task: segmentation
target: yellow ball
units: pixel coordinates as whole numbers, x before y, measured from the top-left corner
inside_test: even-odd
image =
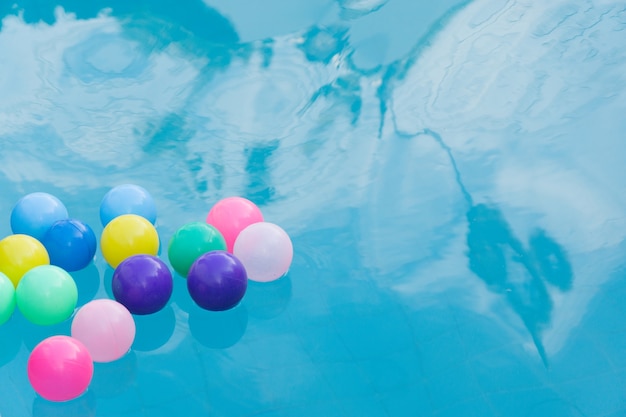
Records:
[[[4,273],[12,282],[15,287],[16,287],[24,274],[33,268],[37,266],[50,264],[49,256],[43,244],[33,237],[23,234],[14,234],[6,237],[0,241],[0,272]]]
[[[146,218],[133,214],[125,214],[115,218],[108,223],[102,232],[100,245],[103,256],[107,262],[111,267],[115,268],[123,261],[131,256],[141,254],[157,255],[159,248],[159,236],[154,226]]]

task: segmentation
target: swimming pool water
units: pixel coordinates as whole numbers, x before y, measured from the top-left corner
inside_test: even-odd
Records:
[[[164,245],[183,223],[204,219],[214,201],[239,194],[258,203],[267,220],[280,224],[292,237],[295,252],[290,274],[273,283],[251,283],[241,305],[224,313],[212,313],[196,308],[178,275],[170,304],[158,314],[136,317],[137,337],[130,352],[116,363],[96,364],[94,379],[86,395],[67,403],[50,403],[34,394],[24,370],[30,350],[47,335],[69,334],[69,321],[49,328],[31,325],[18,313],[0,329],[0,416],[285,416],[616,417],[626,415],[626,168],[626,5],[612,0],[492,0],[421,2],[413,0],[325,0],[256,2],[240,0],[92,0],[13,0],[0,2],[0,223],[0,236],[9,235],[9,210],[22,195],[36,191],[52,192],[66,204],[71,216],[89,223],[99,236],[98,203],[111,186],[131,182],[148,189],[157,202],[159,234]],[[98,252],[93,263],[73,275],[79,287],[79,306],[95,298],[111,297],[111,271]]]

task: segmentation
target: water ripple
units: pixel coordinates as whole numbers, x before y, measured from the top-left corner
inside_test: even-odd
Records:
[[[477,30],[472,20],[478,5],[472,6],[450,24],[457,29],[440,36],[435,47],[426,50],[411,68],[404,81],[394,89],[395,117],[398,129],[405,132],[415,132],[426,126],[435,127],[444,123],[448,129],[455,128],[467,131],[478,123],[506,127],[514,124],[529,130],[537,130],[560,121],[566,124],[570,113],[599,97],[609,98],[612,92],[610,86],[623,82],[624,51],[617,46],[610,18],[617,10],[607,6],[576,12],[568,3],[552,5],[544,10],[538,7],[530,9],[517,1],[506,10],[488,20]],[[555,16],[563,17],[561,23],[555,25]],[[554,105],[558,102],[569,106]],[[510,15],[517,16],[512,22]]]
[[[621,34],[626,26],[623,5],[610,1],[550,2],[485,0],[440,2],[422,6],[413,1],[313,1],[302,7],[280,0],[263,7],[241,7],[242,2],[210,1],[215,9],[195,1],[194,9],[172,8],[173,0],[152,3],[141,10],[127,2],[111,0],[112,10],[100,13],[106,2],[67,2],[51,19],[42,7],[41,23],[31,24],[32,14],[4,17],[0,34],[0,53],[11,58],[11,64],[0,63],[0,176],[3,193],[0,208],[6,214],[22,193],[43,189],[58,195],[99,233],[97,205],[109,186],[132,181],[150,189],[159,206],[158,228],[163,244],[183,222],[203,219],[214,200],[237,193],[259,202],[267,219],[283,226],[292,236],[296,253],[290,274],[272,286],[254,288],[233,314],[213,315],[197,310],[178,280],[172,304],[156,316],[139,320],[135,354],[122,363],[120,387],[111,386],[108,373],[93,386],[97,398],[127,396],[103,405],[112,413],[189,405],[190,413],[248,414],[288,410],[336,399],[344,410],[353,410],[343,396],[375,398],[374,407],[396,410],[407,403],[416,414],[453,412],[463,399],[492,409],[481,415],[511,415],[508,401],[536,388],[567,399],[585,369],[573,365],[583,356],[595,359],[592,376],[605,377],[604,388],[622,376],[610,370],[622,366],[618,332],[626,234],[626,186],[622,178],[626,59]],[[0,331],[14,339],[0,353],[1,373],[11,392],[26,392],[11,410],[31,405],[42,415],[75,408],[46,408],[34,400],[22,368],[35,341],[55,328],[23,335],[13,322]],[[98,253],[80,302],[107,295],[111,271]],[[529,410],[579,410],[565,401],[548,405],[526,404],[517,415]],[[612,288],[610,308],[597,297],[608,284]],[[581,343],[594,330],[601,336],[594,347]],[[451,379],[468,390],[449,393]],[[346,388],[348,379],[361,384]],[[602,314],[614,316],[608,325]]]
[[[615,18],[621,10],[615,3],[571,5],[570,1],[530,6],[521,2],[484,1],[471,4],[451,20],[447,31],[437,35],[430,49],[418,50],[404,60],[408,72],[400,80],[391,73],[382,83],[390,83],[393,130],[406,138],[430,130],[438,131],[456,159],[463,183],[474,197],[474,204],[496,204],[512,234],[534,242],[532,234],[538,227],[553,237],[562,251],[569,254],[576,279],[566,296],[551,290],[545,302],[511,298],[518,290],[506,296],[511,307],[518,312],[544,362],[562,348],[569,332],[580,322],[595,292],[584,289],[607,281],[620,261],[604,253],[617,251],[626,236],[626,221],[621,214],[626,206],[621,185],[613,184],[610,192],[605,188],[620,169],[620,163],[606,151],[623,147],[613,132],[622,131],[626,97],[619,87],[625,83],[626,56],[617,35]],[[463,279],[468,272],[437,269],[438,260],[430,258],[429,263],[396,286],[397,290],[412,297],[434,291],[471,284]],[[458,265],[462,234],[457,231],[443,247],[444,265]],[[533,272],[509,277],[523,283],[537,295],[545,283],[529,278]],[[550,328],[533,321],[533,309],[551,315]],[[487,314],[481,302],[488,302],[483,294],[472,308]],[[512,269],[517,263],[503,259],[492,262]],[[431,274],[440,277],[436,284],[424,276]],[[498,253],[485,248],[482,257]],[[588,263],[600,269],[590,274]],[[466,290],[479,295],[482,290],[476,288]],[[403,263],[407,264],[410,257],[408,249]],[[469,251],[470,265],[475,260]],[[402,166],[409,173],[409,163]]]

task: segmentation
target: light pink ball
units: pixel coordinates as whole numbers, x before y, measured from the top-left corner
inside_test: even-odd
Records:
[[[243,263],[249,279],[253,281],[264,282],[274,281],[286,274],[291,264],[293,256],[293,246],[288,234],[278,225],[267,222],[258,222],[250,225],[241,231],[234,245],[233,254]]]
[[[136,329],[134,320],[128,309],[118,302],[110,299],[97,299],[86,304],[78,310],[72,322],[71,329],[71,335],[82,342],[86,346],[95,362],[109,362],[119,359],[128,352],[135,338]]]
[[[35,391],[45,399],[57,402],[68,401],[78,397],[86,391],[93,377],[94,367],[92,359],[88,350],[79,340],[68,336],[52,336],[39,343],[30,354],[27,364],[27,370],[28,378]]]
[[[259,208],[251,201],[241,197],[228,197],[219,201],[212,207],[207,216],[206,222],[218,229],[225,239],[227,246],[227,251],[232,253],[235,241],[241,231],[251,224],[263,221],[263,217]]]

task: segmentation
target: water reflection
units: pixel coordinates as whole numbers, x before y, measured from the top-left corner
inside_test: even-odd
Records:
[[[170,302],[176,304],[177,308],[178,308],[187,313],[194,308],[195,304],[189,293],[187,286],[187,279],[181,276],[173,270],[173,289],[172,296]]]
[[[89,19],[98,16],[103,10],[107,10],[114,16],[124,20],[133,17],[127,21],[129,28],[140,26],[146,23],[144,19],[155,23],[160,21],[160,31],[153,31],[154,34],[170,41],[176,41],[188,37],[192,34],[204,43],[215,44],[230,44],[238,42],[239,38],[231,23],[222,15],[214,9],[199,1],[186,1],[183,8],[177,0],[144,1],[104,0],[92,0],[88,1],[74,0],[58,0],[56,5],[61,7],[67,12],[75,14],[78,19]],[[37,23],[42,21],[52,25],[56,20],[55,9],[55,2],[42,2],[38,0],[17,0],[6,4],[0,10],[1,15],[20,12],[27,23]]]
[[[305,33],[299,46],[309,61],[314,63],[318,62],[324,64],[329,64],[332,59],[340,53],[345,51],[348,45],[348,28],[343,26],[334,26],[320,27],[314,26]]]
[[[273,188],[271,179],[269,176],[269,161],[273,154],[277,149],[279,145],[279,140],[274,140],[269,143],[252,147],[245,150],[247,161],[245,168],[247,175],[247,184],[245,194],[246,197],[261,207],[268,204],[275,195],[275,189]]]
[[[276,39],[314,25],[333,17],[335,9],[335,0],[311,0],[296,2],[288,0],[266,0],[262,2],[252,2],[248,0],[202,0],[206,3],[217,9],[224,15],[229,17],[239,34],[241,41],[247,43],[271,38]]]
[[[88,389],[84,394],[76,399],[65,402],[54,402],[48,401],[39,396],[35,396],[32,406],[32,417],[54,417],[65,416],[88,417],[96,416],[96,411],[97,401],[93,391]]]
[[[590,167],[588,151],[602,148],[587,140],[552,149],[550,140],[564,132],[553,128],[589,111],[585,106],[597,95],[615,99],[615,85],[623,85],[623,43],[610,39],[607,18],[596,19],[591,7],[576,24],[555,24],[560,13],[544,13],[567,2],[545,3],[532,9],[519,2],[476,1],[447,29],[442,31],[442,17],[449,18],[466,2],[342,1],[334,2],[343,16],[323,24],[298,12],[306,25],[276,15],[299,32],[261,41],[247,42],[252,35],[231,22],[235,17],[198,4],[184,8],[170,2],[61,2],[78,19],[44,14],[36,2],[21,2],[32,13],[24,16],[29,23],[36,16],[52,25],[23,25],[16,17],[3,33],[5,55],[16,60],[0,80],[10,89],[1,101],[8,113],[1,113],[3,189],[15,199],[25,184],[100,198],[108,183],[141,179],[165,208],[160,218],[164,230],[173,230],[190,219],[202,219],[211,200],[236,192],[260,201],[269,217],[296,235],[306,230],[313,267],[300,269],[294,280],[279,280],[274,286],[253,287],[240,307],[224,314],[196,311],[179,278],[173,300],[188,315],[189,333],[197,343],[210,348],[208,364],[221,369],[220,379],[177,372],[182,363],[196,370],[190,354],[144,355],[172,341],[178,312],[169,307],[155,317],[138,317],[136,350],[142,360],[149,357],[161,377],[143,373],[143,382],[158,381],[163,392],[150,392],[156,409],[174,380],[182,398],[189,398],[189,382],[211,381],[211,394],[220,407],[226,399],[233,409],[221,414],[254,414],[270,403],[278,409],[288,386],[290,397],[309,399],[315,387],[327,398],[318,368],[311,367],[293,335],[299,331],[320,367],[339,359],[347,371],[338,376],[337,386],[349,385],[354,379],[389,382],[389,353],[398,347],[412,354],[411,331],[422,331],[422,342],[430,343],[423,362],[448,355],[445,345],[465,367],[462,346],[485,355],[485,361],[500,359],[482,351],[483,346],[501,349],[507,361],[516,362],[517,350],[507,350],[507,332],[485,319],[489,332],[458,334],[454,315],[437,314],[437,320],[420,321],[425,317],[416,313],[407,319],[394,294],[385,291],[426,264],[446,264],[435,273],[417,279],[430,285],[410,313],[428,311],[422,300],[445,307],[458,301],[461,311],[497,299],[514,313],[504,317],[505,327],[523,326],[546,365],[556,349],[546,341],[548,330],[564,309],[559,303],[567,300],[579,316],[586,314],[570,259],[581,262],[570,246],[584,240],[569,230],[585,218],[571,213],[571,207],[555,210],[572,216],[560,222],[542,219],[548,204],[531,191],[514,199],[526,165],[541,153],[546,165],[559,175],[566,165],[588,177],[587,169],[600,174],[602,188],[622,174],[618,134],[598,134],[597,126],[615,126],[610,120],[593,120],[589,136],[608,140],[614,170]],[[287,353],[275,362],[287,366],[262,373],[253,361],[242,367],[241,356],[249,344],[237,344],[247,330],[261,336],[248,342],[260,357],[276,358],[272,331],[279,327]],[[1,329],[17,337],[0,346],[0,363],[13,359],[30,327]],[[534,214],[527,237],[515,225],[521,220],[509,210],[513,200]],[[427,382],[436,391],[437,380],[462,380],[464,370],[433,371]],[[121,386],[133,383],[133,363],[120,364]],[[481,288],[470,302],[455,293],[455,286]],[[117,395],[116,387],[95,383],[96,396]],[[559,337],[577,325],[576,319],[561,320]],[[499,334],[486,344],[474,343],[472,336]],[[526,186],[535,192],[547,179],[540,175]],[[602,246],[606,230],[589,226]],[[96,16],[100,6],[114,5],[109,15]],[[369,365],[354,359],[377,353]],[[105,290],[110,295],[110,270],[105,271]],[[529,377],[530,383],[546,386],[546,379]],[[624,210],[620,200],[612,206],[619,217]],[[440,365],[457,364],[449,358],[435,360]],[[550,49],[566,38],[564,50]],[[215,1],[225,7],[242,1]],[[242,386],[252,399],[239,398]],[[439,141],[450,161],[429,137]],[[581,211],[603,221],[594,210]],[[478,279],[468,279],[465,264]],[[576,96],[578,85],[590,91]],[[612,57],[608,59],[584,60],[581,57]],[[555,190],[568,181],[555,180]],[[409,391],[393,392],[410,399]],[[549,20],[534,28],[535,19]],[[506,171],[516,162],[522,169]],[[597,194],[605,196],[611,192],[603,188]]]
[[[196,306],[190,310],[188,319],[189,329],[191,334],[198,342],[207,347],[213,349],[226,349],[235,345],[244,336],[248,323],[248,310],[244,304],[240,304],[234,308],[227,311],[215,312],[203,310]]]
[[[338,0],[338,3],[341,8],[342,12],[342,17],[345,19],[355,19],[370,13],[376,12],[388,2],[388,0]]]
[[[505,300],[530,334],[544,362],[548,361],[545,347],[548,330],[556,324],[548,345],[552,354],[558,350],[553,339],[564,339],[582,314],[592,293],[574,290],[574,268],[567,252],[588,254],[624,239],[623,202],[616,203],[612,191],[605,188],[622,166],[598,146],[587,140],[592,134],[583,126],[607,125],[621,132],[624,95],[613,96],[604,89],[625,85],[623,77],[615,79],[617,72],[600,69],[606,66],[623,72],[626,57],[616,38],[614,17],[621,12],[614,4],[596,4],[587,9],[578,9],[565,1],[533,7],[517,2],[456,2],[430,30],[422,41],[413,44],[408,53],[380,68],[376,74],[363,72],[357,62],[353,70],[376,80],[380,74],[379,92],[381,120],[380,138],[389,142],[432,135],[434,129],[445,134],[448,154],[453,148],[464,168],[465,179],[488,204],[475,202],[461,183],[461,194],[468,208],[463,210],[469,229],[463,240],[468,244],[469,267],[493,293]],[[418,217],[430,212],[425,196],[405,186],[407,176],[416,178],[413,167],[431,162],[425,150],[416,145],[396,144],[399,154],[413,151],[407,162],[393,154],[375,175],[388,175],[381,187],[395,186],[397,192],[380,193],[395,206],[405,204]],[[396,251],[406,255],[401,266],[390,266],[384,271],[412,271],[416,262],[409,260],[439,248],[440,228],[418,237],[428,245],[427,250],[417,244]],[[457,242],[445,241],[441,252],[451,251],[444,274],[457,266]],[[527,236],[520,237],[511,225],[530,218]],[[550,175],[530,175],[535,160],[540,160]],[[370,200],[383,214],[389,205],[378,195]],[[442,171],[433,169],[423,182],[439,183]],[[611,148],[617,145],[617,137],[608,131],[601,136]],[[603,273],[584,276],[585,284],[605,279]],[[448,281],[437,286],[442,293],[460,284]],[[415,287],[426,288],[427,277],[415,278]],[[357,48],[355,30],[350,28],[351,48]],[[455,159],[449,159],[459,182],[461,177]],[[439,31],[440,22],[453,20],[445,31]],[[507,59],[509,52],[520,58],[514,65]],[[572,113],[587,121],[572,124]],[[591,38],[586,35],[591,27],[598,31]],[[579,236],[595,236],[593,244]],[[577,65],[578,60],[589,55],[593,58]],[[438,259],[430,255],[426,262],[436,264]],[[457,17],[454,13],[460,7],[467,7]],[[366,258],[384,250],[367,252]],[[578,138],[563,143],[562,137]],[[581,90],[573,86],[595,86]],[[575,76],[567,69],[576,66]],[[440,203],[441,212],[450,207]],[[566,312],[565,303],[575,307]],[[522,211],[507,215],[512,208]],[[379,13],[393,6],[389,2]],[[415,189],[421,180],[412,180]],[[536,35],[527,38],[528,30]],[[397,169],[405,172],[389,174]]]
[[[49,138],[47,152],[42,148],[11,159],[20,162],[17,166],[2,169],[19,173],[17,181],[34,180],[53,182],[67,190],[77,179],[65,178],[59,168],[52,173],[44,172],[58,162],[92,173],[95,165],[122,168],[110,172],[112,180],[145,175],[135,170],[143,157],[174,149],[181,151],[192,136],[198,133],[198,126],[191,122],[186,109],[206,93],[206,85],[235,58],[245,61],[256,48],[267,55],[267,42],[260,45],[241,44],[232,24],[220,13],[199,1],[189,2],[182,7],[173,1],[151,2],[97,1],[86,3],[72,0],[60,1],[61,10],[40,2],[24,0],[16,2],[15,8],[0,10],[6,14],[20,14],[20,18],[7,18],[2,35],[10,40],[14,34],[5,28],[9,25],[21,33],[11,45],[19,44],[23,59],[13,67],[3,68],[2,79],[11,79],[15,94],[5,95],[6,117],[14,121],[2,128],[2,133],[41,136],[32,128],[44,124]],[[31,95],[38,97],[39,114],[31,120],[24,120],[10,109],[25,105],[23,97]],[[55,50],[36,47],[42,43],[37,34],[45,32],[47,38],[57,40]],[[111,110],[86,120],[84,112],[73,112],[78,103],[85,110],[96,112],[105,107]],[[193,172],[193,159],[183,154],[180,173]],[[157,84],[171,92],[146,99],[146,88],[154,93]],[[92,176],[82,176],[80,182],[83,188],[97,183]],[[22,20],[26,23],[45,22],[51,26],[24,26]],[[43,80],[40,75],[53,68],[54,74]],[[21,74],[12,73],[16,67],[29,68]],[[44,86],[50,83],[55,86],[52,90]],[[2,53],[13,54],[11,47]],[[27,174],[23,166],[32,167]],[[63,89],[63,96],[54,93]],[[74,14],[78,20],[62,11]],[[19,151],[11,148],[10,153],[14,154]],[[99,93],[107,90],[106,97]]]
[[[544,280],[540,276],[529,254],[520,241],[515,237],[498,209],[483,204],[479,204],[470,208],[467,214],[469,229],[467,239],[470,270],[486,283],[489,290],[506,298],[509,304],[520,318],[529,332],[544,364],[548,366],[548,359],[540,335],[549,326],[553,308],[553,304]]]
[[[111,299],[115,299],[112,288],[112,281],[115,270],[106,263],[104,263],[103,266],[104,271],[103,276],[103,287],[107,297]]]
[[[574,277],[571,264],[570,263],[567,254],[559,244],[542,229],[537,229],[531,236],[529,241],[530,253],[537,264],[540,272],[546,281],[555,286],[563,292],[571,290],[573,285]]]
[[[542,339],[542,333],[550,326],[554,305],[547,284],[552,284],[562,292],[570,290],[574,279],[571,266],[564,249],[540,227],[531,234],[527,248],[515,235],[503,214],[497,207],[483,203],[474,203],[473,199],[463,183],[461,174],[451,150],[437,133],[430,131],[429,133],[448,156],[455,173],[455,178],[460,190],[469,206],[466,216],[468,224],[467,240],[469,265],[470,270],[482,280],[490,291],[506,299],[508,303],[521,320],[531,337],[544,365],[548,367],[548,357]]]
[[[44,133],[33,131],[33,122],[11,123],[11,129],[25,136],[49,136],[51,146],[45,154],[39,148],[18,157],[13,149],[6,151],[16,157],[4,164],[3,172],[19,173],[15,182],[35,181],[53,182],[64,189],[101,186],[95,169],[107,167],[107,184],[146,176],[146,172],[164,171],[163,162],[167,161],[167,178],[145,185],[158,195],[169,196],[176,190],[179,207],[198,198],[214,198],[226,194],[238,193],[270,203],[279,192],[269,183],[276,178],[267,165],[268,152],[281,161],[288,155],[280,144],[307,141],[308,132],[313,131],[321,140],[330,134],[327,123],[318,124],[315,119],[299,124],[294,112],[324,100],[331,104],[340,103],[354,124],[361,118],[363,101],[359,78],[348,75],[337,77],[334,69],[321,67],[311,72],[307,66],[311,60],[325,65],[332,57],[347,49],[345,26],[309,30],[302,43],[309,60],[298,53],[299,42],[270,40],[244,44],[238,42],[237,33],[224,17],[206,5],[194,12],[204,24],[198,25],[194,17],[183,26],[186,36],[177,36],[179,12],[170,16],[162,12],[172,4],[159,5],[101,1],[87,5],[62,0],[61,7],[86,21],[76,20],[59,12],[55,15],[30,2],[18,3],[17,11],[24,9],[26,22],[42,20],[53,26],[27,30],[15,18],[9,23],[24,33],[20,41],[29,61],[18,65],[41,70],[25,73],[15,80],[20,93],[7,102],[7,109],[25,105],[18,97],[43,97],[37,123],[49,125]],[[38,31],[58,40],[56,49],[38,49]],[[67,177],[62,169],[50,169],[52,165],[65,166],[70,164],[88,175]],[[52,70],[56,74],[44,82],[54,84],[54,89],[44,88],[39,73]],[[104,5],[112,7],[108,14],[97,15]],[[55,156],[54,149],[63,149],[63,156]],[[214,25],[221,36],[212,36]]]
[[[290,301],[292,294],[292,283],[289,272],[287,275],[277,280],[266,283],[261,283],[249,281],[245,296],[242,302],[247,308],[251,317],[267,320],[279,316],[287,307]]]
[[[131,349],[143,352],[151,352],[165,345],[173,335],[176,328],[176,316],[171,304],[168,304],[161,310],[153,314],[145,315],[133,315],[135,321],[136,329],[136,336]]]
[[[77,284],[78,292],[77,308],[79,308],[83,305],[94,299],[100,287],[100,273],[94,262],[90,262],[86,267],[78,271],[71,272],[71,275]]]
[[[324,98],[333,103],[334,112],[340,109],[348,112],[351,116],[350,120],[352,125],[356,125],[360,116],[362,105],[362,93],[360,83],[360,77],[355,75],[348,75],[337,78],[330,83],[322,86],[315,92],[303,110],[304,112],[319,99]]]
[[[14,359],[22,346],[21,327],[21,321],[16,318],[14,314],[7,322],[0,326],[0,368]]]
[[[107,398],[114,397],[122,394],[128,390],[135,382],[137,370],[137,356],[135,352],[131,350],[121,358],[112,362],[106,363],[94,363],[94,375],[89,389],[95,393],[98,397]]]
[[[19,333],[28,351],[32,351],[40,342],[49,337],[59,335],[70,335],[71,324],[72,318],[69,318],[62,322],[54,325],[42,326],[31,323],[18,311],[16,311],[14,317],[19,324]]]

